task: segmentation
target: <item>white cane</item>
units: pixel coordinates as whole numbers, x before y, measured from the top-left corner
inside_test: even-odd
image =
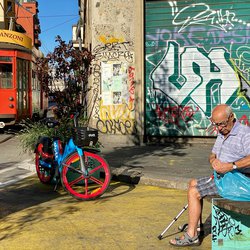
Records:
[[[159,240],[161,240],[163,236],[166,232],[173,224],[174,222],[178,220],[178,219],[185,210],[187,210],[188,206],[188,203],[187,205],[183,207],[183,208],[180,212],[173,220],[168,226],[158,237]]]
[[[159,241],[160,240],[164,237],[163,236],[169,228],[173,225],[175,221],[177,221],[180,216],[181,216],[183,212],[187,210],[188,206],[188,203],[187,205],[183,207],[183,208],[180,212],[167,227],[158,237]],[[206,183],[208,183],[214,178],[213,174]]]

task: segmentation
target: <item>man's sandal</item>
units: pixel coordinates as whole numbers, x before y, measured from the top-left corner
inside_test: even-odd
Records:
[[[175,238],[175,243],[174,243],[170,241],[169,242],[171,245],[176,246],[199,246],[200,244],[199,236],[198,235],[193,237],[191,237],[187,234],[189,233],[184,233],[184,238],[182,239],[179,237]]]

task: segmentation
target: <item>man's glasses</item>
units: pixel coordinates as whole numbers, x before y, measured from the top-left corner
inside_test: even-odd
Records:
[[[228,124],[229,120],[231,116],[231,114],[230,114],[227,119],[226,121],[223,121],[219,123],[216,123],[211,121],[212,125],[218,127],[226,127]]]

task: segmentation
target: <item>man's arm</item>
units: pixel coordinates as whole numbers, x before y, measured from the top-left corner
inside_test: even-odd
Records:
[[[249,167],[250,165],[250,155],[247,156],[235,162],[235,165],[238,166],[236,167],[240,169],[241,168]]]
[[[231,162],[227,163],[221,162],[217,159],[216,159],[212,161],[212,166],[214,170],[218,173],[225,173],[233,170],[233,163]],[[242,169],[250,166],[250,155],[247,156],[241,159],[234,162],[234,163],[237,167],[237,169]]]
[[[216,154],[212,153],[211,153],[209,157],[209,161],[212,166],[213,161],[216,159]]]

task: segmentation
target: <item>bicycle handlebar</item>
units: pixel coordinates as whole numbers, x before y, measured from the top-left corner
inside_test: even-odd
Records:
[[[63,118],[67,117],[71,119],[73,119],[74,125],[74,127],[78,127],[78,119],[80,115],[82,107],[81,106],[77,106],[77,107],[70,109],[68,109],[67,113],[63,112],[62,111],[62,116]],[[53,128],[60,124],[60,118],[59,121],[55,119],[59,117],[47,117],[42,120],[42,122],[50,128]],[[63,109],[61,108],[57,109],[59,110]]]

